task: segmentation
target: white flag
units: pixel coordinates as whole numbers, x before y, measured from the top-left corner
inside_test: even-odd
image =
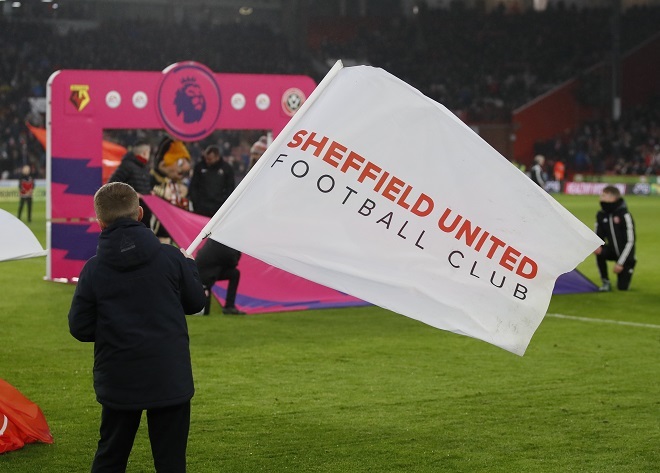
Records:
[[[191,246],[192,250],[205,235],[292,273],[444,330],[477,338],[522,355],[545,314],[557,276],[572,270],[601,243],[599,238],[444,107],[383,70],[364,66],[344,68],[338,62]]]
[[[40,256],[44,256],[46,252],[30,229],[20,220],[8,212],[0,209],[0,261],[20,259]]]

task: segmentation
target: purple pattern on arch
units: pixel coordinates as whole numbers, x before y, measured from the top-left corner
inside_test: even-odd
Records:
[[[92,159],[77,159],[52,157],[52,182],[67,185],[66,194],[73,194],[93,196],[100,186],[102,173],[101,167],[91,167],[88,165]]]
[[[85,261],[96,254],[98,238],[98,231],[91,230],[93,226],[98,228],[97,224],[87,223],[53,223],[51,227],[51,247],[56,250],[62,250],[66,251],[65,259]]]

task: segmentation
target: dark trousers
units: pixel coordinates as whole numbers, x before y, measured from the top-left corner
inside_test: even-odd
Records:
[[[216,281],[228,280],[228,284],[224,307],[229,308],[235,307],[235,301],[240,278],[240,271],[237,266],[241,256],[240,252],[227,246],[213,240],[208,239],[200,250],[195,258],[202,283],[209,291],[205,313],[208,313],[210,306],[210,290]]]
[[[190,421],[190,401],[180,405],[156,409],[147,409],[147,419],[149,436],[156,473],[186,473],[186,451]],[[118,410],[103,406],[98,447],[91,469],[91,473],[120,473],[125,472],[128,460],[140,422],[143,410]]]
[[[618,258],[613,247],[609,246],[603,246],[602,249],[601,254],[596,255],[597,265],[602,281],[609,281],[607,261],[616,261]],[[617,275],[617,289],[622,290],[628,290],[633,275],[633,271],[637,261],[634,258],[630,258],[624,263],[622,272]]]
[[[200,275],[207,295],[207,299],[204,311],[204,315],[208,315],[210,311],[212,296],[212,288],[216,281],[228,280],[228,284],[226,294],[224,308],[231,308],[235,307],[235,302],[237,294],[237,291],[240,280],[240,271],[236,268],[231,268],[229,269],[224,269],[211,274],[211,276],[205,278]]]
[[[32,197],[27,198],[21,197],[19,202],[18,215],[18,219],[21,219],[21,217],[24,205],[28,204],[27,205],[27,221],[31,223],[32,217],[31,218],[32,212]]]
[[[235,307],[235,302],[237,293],[237,289],[239,284],[240,278],[240,272],[236,267],[231,269],[225,269],[218,273],[217,274],[217,280],[228,280],[227,291],[225,301],[225,307]],[[215,282],[213,280],[213,285]]]

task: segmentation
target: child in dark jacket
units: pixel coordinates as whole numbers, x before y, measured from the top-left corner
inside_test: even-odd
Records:
[[[187,325],[185,315],[200,312],[205,306],[205,295],[195,263],[183,250],[164,244],[142,223],[143,209],[139,206],[137,193],[127,184],[115,182],[102,186],[94,196],[94,207],[101,230],[96,256],[87,261],[81,272],[68,316],[71,335],[82,342],[94,342],[94,386],[98,402],[102,405],[100,437],[91,472],[124,472],[143,410],[147,411],[148,429],[156,471],[186,472],[186,450],[190,419],[190,401],[194,391]]]
[[[617,276],[617,288],[624,291],[629,289],[634,269],[636,265],[635,248],[635,227],[633,219],[618,188],[614,186],[606,186],[600,196],[600,204],[601,208],[596,215],[595,233],[606,243],[595,250],[596,260],[602,283],[599,291],[611,291],[607,267],[607,261],[615,261],[613,271]]]

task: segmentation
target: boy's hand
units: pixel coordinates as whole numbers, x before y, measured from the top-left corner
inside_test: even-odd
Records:
[[[195,260],[194,259],[194,257],[187,253],[185,249],[184,248],[180,248],[181,253],[187,258]]]

